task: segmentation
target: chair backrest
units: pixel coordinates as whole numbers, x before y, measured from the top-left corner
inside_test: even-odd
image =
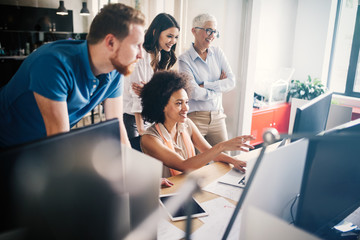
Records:
[[[130,139],[130,143],[132,148],[141,152],[142,152],[140,144],[141,138],[141,136],[138,136]]]

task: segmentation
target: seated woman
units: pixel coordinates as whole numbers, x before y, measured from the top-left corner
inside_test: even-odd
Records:
[[[222,152],[234,150],[247,151],[254,146],[245,143],[254,139],[251,135],[247,135],[236,137],[230,140],[221,142],[212,147],[204,138],[193,122],[186,117],[189,109],[188,103],[189,99],[188,97],[190,84],[189,79],[186,75],[171,71],[162,71],[154,74],[150,82],[144,85],[141,95],[141,100],[143,109],[142,114],[145,120],[153,123],[145,132],[141,139],[141,148],[144,153],[162,161],[165,167],[163,173],[163,177],[167,177],[177,174],[172,169],[180,171],[190,171],[201,167],[214,160],[233,164],[235,168],[243,171],[247,163],[236,159]],[[201,154],[195,155],[194,147],[198,149]]]

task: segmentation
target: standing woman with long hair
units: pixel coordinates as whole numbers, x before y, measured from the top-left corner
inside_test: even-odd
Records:
[[[177,59],[175,52],[177,42],[179,34],[180,28],[174,17],[165,13],[159,13],[153,20],[145,34],[143,48],[145,49],[143,58],[137,62],[134,72],[125,80],[124,97],[124,115],[123,117],[125,125],[130,141],[138,136],[143,134],[145,130],[144,122],[141,113],[142,109],[141,102],[139,95],[143,84],[148,83],[155,72],[163,70],[169,70],[176,63]]]

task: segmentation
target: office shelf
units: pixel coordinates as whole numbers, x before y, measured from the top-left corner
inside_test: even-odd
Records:
[[[252,116],[252,122],[251,133],[256,139],[249,143],[253,145],[257,145],[263,143],[262,135],[264,131],[268,128],[276,128],[280,134],[288,133],[290,113],[290,103],[282,103],[274,105],[263,107],[259,109],[254,109]]]

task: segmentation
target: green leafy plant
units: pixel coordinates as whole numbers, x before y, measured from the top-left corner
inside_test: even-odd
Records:
[[[297,98],[310,100],[326,92],[326,88],[317,77],[312,79],[308,74],[308,79],[305,81],[295,80],[291,80],[287,97],[287,101],[289,101],[291,97]]]

